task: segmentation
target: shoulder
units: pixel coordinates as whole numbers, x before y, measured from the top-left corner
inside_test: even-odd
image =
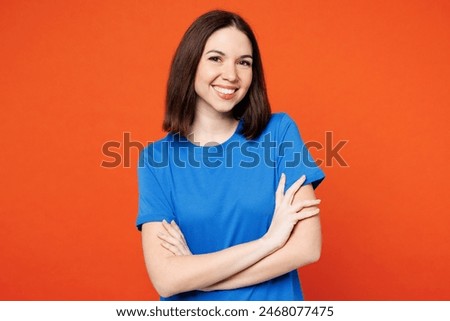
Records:
[[[295,122],[287,113],[283,112],[278,112],[280,113],[274,113],[272,114],[268,124],[267,127],[276,127],[278,128],[288,126],[294,124],[295,126]]]
[[[287,130],[291,127],[297,128],[295,122],[287,113],[283,112],[278,112],[280,113],[273,113],[264,131],[264,133],[269,133],[283,136]]]
[[[167,145],[170,145],[173,140],[173,135],[169,134],[168,133],[165,137],[160,139],[156,141],[150,142],[141,150],[141,155],[146,155],[150,150],[152,153],[155,152],[161,153]]]
[[[139,162],[140,167],[147,167],[152,168],[158,161],[167,156],[168,150],[174,139],[172,134],[167,134],[165,137],[156,141],[148,143],[148,145],[141,150],[139,154]]]

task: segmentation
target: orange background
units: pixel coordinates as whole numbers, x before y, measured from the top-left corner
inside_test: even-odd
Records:
[[[4,1],[0,5],[1,204],[0,229],[0,300],[146,300],[158,298],[147,276],[141,251],[140,236],[134,226],[137,208],[136,147],[131,150],[131,167],[103,168],[100,163],[111,159],[102,154],[102,145],[109,141],[123,142],[123,133],[130,133],[131,139],[143,143],[160,139],[166,79],[171,58],[184,31],[197,16],[210,9],[221,8],[238,12],[253,26],[261,48],[273,111],[286,111],[297,121],[305,141],[317,141],[325,145],[325,131],[333,132],[334,145],[340,140],[349,140],[340,153],[349,166],[322,166],[328,176],[316,193],[322,199],[323,253],[319,263],[300,269],[305,297],[310,300],[450,300],[450,294],[450,224],[448,186],[450,75],[450,4],[447,0],[385,1],[213,1]],[[325,151],[312,149],[315,158],[324,159]]]

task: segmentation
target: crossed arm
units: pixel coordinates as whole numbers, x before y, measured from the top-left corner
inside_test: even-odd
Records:
[[[284,187],[285,177],[280,180],[276,195],[276,206],[273,220],[267,233],[260,239],[228,248],[217,252],[200,255],[191,255],[184,240],[182,233],[174,223],[170,224],[158,222],[144,224],[142,228],[142,238],[145,260],[148,272],[155,288],[161,296],[165,297],[192,290],[201,290],[206,291],[237,288],[259,283],[273,278],[318,260],[321,247],[321,237],[318,204],[311,185],[301,186],[305,178],[302,178],[292,185],[284,195]]]

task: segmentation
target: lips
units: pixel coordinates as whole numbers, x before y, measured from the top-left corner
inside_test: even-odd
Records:
[[[214,85],[213,84],[213,88],[219,96],[220,98],[228,100],[233,98],[235,93],[239,88],[233,87],[226,87]]]
[[[220,93],[225,94],[232,94],[238,89],[234,88],[228,88],[217,86],[213,86],[214,89]]]

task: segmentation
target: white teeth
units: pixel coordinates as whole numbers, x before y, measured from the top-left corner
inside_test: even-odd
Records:
[[[223,94],[232,94],[237,90],[235,89],[228,89],[216,86],[212,87],[217,91]]]

